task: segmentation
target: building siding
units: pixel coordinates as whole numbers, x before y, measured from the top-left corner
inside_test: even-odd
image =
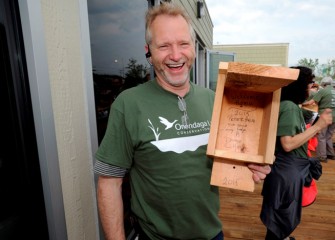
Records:
[[[213,48],[215,50],[228,52],[232,52],[236,54],[236,58],[235,61],[240,62],[250,63],[257,64],[263,64],[279,66],[283,66],[288,67],[288,59],[289,43],[276,43],[272,44],[270,43],[268,44],[245,44],[237,45],[239,44],[233,45],[214,45]]]
[[[205,13],[203,17],[199,18],[197,18],[197,0],[180,1],[174,0],[173,2],[177,3],[177,4],[182,6],[189,15],[192,21],[192,24],[197,34],[206,48],[211,49],[213,45],[213,24],[206,4],[204,1],[204,9]]]

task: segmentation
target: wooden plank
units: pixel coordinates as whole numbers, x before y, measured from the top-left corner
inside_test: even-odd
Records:
[[[232,159],[239,162],[240,161],[246,163],[244,162],[259,163],[263,163],[264,161],[264,156],[262,155],[254,155],[236,152],[232,152],[232,151],[216,149],[214,152],[216,157],[226,159]],[[273,160],[273,156],[272,154],[272,158]]]
[[[253,64],[234,62],[230,62],[228,70],[226,83],[225,87],[229,87],[241,89],[246,89],[259,92],[273,92],[297,79],[299,74],[299,70],[285,67],[277,67],[269,66],[258,64]]]
[[[217,138],[216,149],[238,154],[232,156],[231,160],[240,160],[238,153],[248,154],[252,156],[262,155],[264,154],[259,152],[259,144],[261,136],[262,122],[264,116],[264,110],[265,102],[271,104],[268,94],[261,94],[254,92],[239,90],[241,91],[235,91],[226,87],[222,105],[219,127]],[[263,163],[263,158],[259,158],[262,162],[259,163]]]
[[[220,186],[230,188],[238,189],[246,191],[254,191],[255,187],[254,186],[255,184],[252,178],[252,173],[247,166],[243,163],[235,161],[232,161],[225,159],[214,158],[214,161],[212,169],[211,184],[212,185]]]
[[[274,160],[275,145],[278,122],[279,121],[273,121],[273,119],[278,119],[279,113],[280,101],[281,89],[279,89],[273,92],[271,101],[265,101],[269,103],[265,109],[265,114],[268,116],[272,116],[270,117],[264,117],[262,123],[261,135],[262,137],[259,143],[260,152],[264,153],[264,158],[262,162],[266,163],[267,164],[272,164]]]
[[[220,115],[222,106],[222,101],[224,92],[224,88],[226,77],[228,65],[228,63],[221,62],[219,66],[219,73],[217,81],[216,92],[215,97],[212,116],[210,130],[210,134],[207,149],[207,155],[212,156],[214,156],[216,146],[216,142],[218,138],[218,132],[220,119]]]

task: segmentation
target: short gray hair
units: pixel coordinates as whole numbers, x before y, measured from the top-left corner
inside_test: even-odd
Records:
[[[323,87],[327,86],[332,84],[332,80],[333,81],[331,77],[324,77],[321,81],[320,85]]]
[[[165,2],[160,5],[151,8],[147,11],[145,19],[146,20],[145,25],[145,40],[148,45],[150,45],[152,40],[152,35],[151,30],[150,28],[152,23],[156,18],[157,17],[161,15],[176,16],[181,16],[185,19],[188,24],[192,41],[193,41],[194,44],[195,42],[196,37],[194,29],[191,23],[191,20],[187,13],[186,13],[184,9],[177,5],[172,3]]]

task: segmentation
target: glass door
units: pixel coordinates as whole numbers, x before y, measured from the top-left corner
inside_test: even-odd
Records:
[[[0,239],[5,240],[28,239],[48,239],[48,234],[41,179],[33,119],[23,44],[17,0],[0,0],[0,107],[1,111],[0,138]]]

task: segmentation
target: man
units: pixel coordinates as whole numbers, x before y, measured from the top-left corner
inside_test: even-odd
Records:
[[[125,173],[129,170],[131,190],[131,207],[139,223],[139,239],[223,239],[222,225],[218,216],[219,206],[218,188],[210,185],[210,180],[212,160],[206,156],[206,150],[209,132],[212,109],[214,100],[214,94],[211,90],[200,87],[190,82],[190,73],[195,57],[195,35],[189,19],[183,10],[173,4],[165,3],[148,11],[146,18],[146,49],[151,62],[154,67],[156,79],[121,93],[112,106],[108,125],[105,136],[96,155],[97,161],[95,167],[96,171],[99,175],[98,188],[98,205],[100,216],[106,239],[124,240],[125,236],[123,224],[123,209],[121,191],[122,181]],[[270,167],[250,164],[249,168],[254,172],[253,177],[255,182],[262,180],[270,171]]]
[[[309,105],[318,104],[318,111],[320,115],[326,108],[330,108],[332,111],[333,119],[333,123],[326,128],[322,129],[322,131],[317,135],[318,143],[316,150],[316,154],[320,161],[325,162],[329,160],[335,160],[335,156],[332,137],[335,130],[335,90],[332,84],[332,79],[329,77],[325,77],[321,82],[321,88],[318,92],[314,94],[312,99],[302,104],[305,105]]]

